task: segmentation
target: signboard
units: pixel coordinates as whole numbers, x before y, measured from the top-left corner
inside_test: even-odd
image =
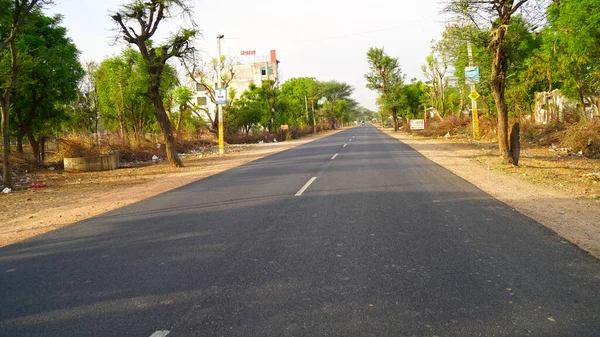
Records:
[[[414,119],[410,120],[410,129],[413,130],[424,130],[425,128],[425,120],[423,119]]]
[[[221,105],[227,104],[227,88],[216,88],[215,90],[216,104]]]
[[[476,101],[480,96],[480,94],[475,90],[474,90],[469,94],[469,98],[474,101]]]
[[[280,128],[281,131],[288,131],[289,129],[289,125],[281,125]]]
[[[250,55],[256,55],[256,51],[254,50],[243,50],[239,53],[243,56]]]
[[[478,66],[474,66],[470,67],[466,67],[465,70],[465,83],[468,85],[473,85],[479,83],[480,79],[480,70]]]

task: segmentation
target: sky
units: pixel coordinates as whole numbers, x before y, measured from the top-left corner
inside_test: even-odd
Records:
[[[398,58],[408,82],[411,78],[423,79],[421,67],[430,51],[431,41],[440,39],[445,25],[444,18],[440,13],[443,7],[443,0],[371,0],[367,1],[327,0],[303,0],[299,1],[279,0],[238,0],[216,1],[190,0],[194,5],[194,19],[202,34],[196,43],[202,56],[208,59],[216,56],[216,34],[223,34],[222,54],[240,61],[253,61],[246,56],[240,56],[240,50],[256,50],[257,55],[268,55],[271,49],[277,50],[282,82],[292,77],[313,77],[321,81],[336,80],[355,86],[354,98],[362,105],[376,111],[376,93],[366,88],[365,74],[369,70],[366,54],[370,47],[383,47],[388,55]],[[115,44],[115,26],[108,15],[128,0],[56,0],[54,5],[47,9],[48,14],[60,13],[69,35],[81,52],[82,61],[101,61],[105,58],[118,54],[125,45],[121,43]],[[186,20],[176,18],[159,27],[160,34],[157,38],[165,37],[180,26],[189,26]]]

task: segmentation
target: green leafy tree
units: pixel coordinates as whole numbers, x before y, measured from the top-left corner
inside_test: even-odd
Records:
[[[401,71],[400,64],[397,58],[390,57],[385,53],[383,48],[371,47],[367,53],[367,58],[370,68],[370,72],[365,75],[367,82],[367,88],[377,91],[380,95],[381,99],[381,103],[385,106],[384,109],[390,112],[393,118],[395,131],[397,132],[399,128],[398,119],[398,113],[404,104],[403,100],[402,85],[403,87],[404,76]]]
[[[268,104],[265,99],[262,87],[259,87],[254,84],[250,84],[247,90],[243,92],[240,98],[233,103],[229,117],[229,124],[233,130],[242,130],[246,135],[264,119],[267,114]]]
[[[3,151],[2,182],[5,187],[13,187],[12,178],[12,171],[10,159],[10,152],[9,113],[11,105],[11,99],[17,80],[17,74],[19,70],[18,52],[16,47],[15,40],[20,32],[24,21],[33,11],[51,3],[51,0],[0,0],[0,64],[3,65],[0,71],[0,120],[3,143]]]
[[[585,108],[588,98],[592,98],[596,102],[589,102],[596,105],[600,114],[600,51],[598,47],[600,43],[600,21],[599,17],[600,9],[600,2],[592,0],[562,0],[553,2],[548,8],[548,19],[551,24],[542,31],[543,45],[535,59],[539,61],[542,65],[541,69],[538,68],[538,78],[547,75],[547,84],[550,88],[554,85],[560,88],[562,93],[570,98],[577,99],[580,103],[580,110],[582,118],[587,119]]]
[[[326,82],[319,82],[319,91],[320,100],[322,103],[319,109],[323,118],[327,120],[329,125],[333,128],[337,127],[338,122],[343,122],[344,119],[348,120],[349,117],[344,118],[358,106],[358,103],[351,97],[355,90],[352,86],[346,83],[335,81],[328,81]]]
[[[110,16],[117,25],[123,40],[130,44],[136,45],[142,55],[147,72],[150,77],[150,84],[148,88],[148,92],[155,108],[155,115],[165,139],[167,157],[172,167],[182,167],[183,164],[175,149],[175,138],[169,117],[166,112],[161,94],[163,75],[167,61],[174,57],[182,58],[194,51],[191,42],[198,32],[194,29],[182,29],[163,43],[155,46],[152,39],[157,31],[160,23],[166,19],[172,18],[180,13],[187,15],[188,19],[192,21],[192,12],[189,1],[181,0],[151,0],[147,1],[131,0],[118,11]],[[133,26],[137,26],[137,31]]]
[[[17,78],[13,104],[14,118],[19,135],[26,135],[32,148],[35,160],[41,163],[44,157],[43,148],[44,139],[52,133],[60,130],[62,122],[66,120],[70,102],[76,98],[77,92],[77,83],[84,77],[84,71],[78,61],[78,51],[73,43],[67,36],[66,29],[60,26],[62,18],[57,16],[51,18],[45,16],[36,10],[26,20],[22,32],[15,41],[17,49],[21,55],[26,55],[28,62],[22,66]]]

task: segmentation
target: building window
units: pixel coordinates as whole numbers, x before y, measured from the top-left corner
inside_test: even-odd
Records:
[[[207,97],[198,97],[197,100],[197,105],[200,106],[206,106],[207,104]]]
[[[204,92],[206,91],[206,87],[205,85],[200,83],[196,83],[196,91],[199,92]]]
[[[266,68],[265,67],[261,67],[261,74],[262,76],[266,76],[267,75],[266,70]]]

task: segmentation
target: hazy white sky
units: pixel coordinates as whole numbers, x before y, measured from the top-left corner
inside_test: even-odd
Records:
[[[366,52],[370,46],[384,47],[388,54],[399,58],[408,81],[412,77],[422,78],[421,67],[429,51],[431,40],[440,38],[444,27],[444,18],[440,14],[444,0],[372,0],[368,1],[326,0],[302,0],[298,1],[280,0],[238,0],[216,1],[192,0],[195,5],[195,20],[203,34],[197,44],[207,58],[216,56],[216,33],[225,34],[222,44],[223,54],[240,59],[240,50],[256,50],[257,54],[267,55],[270,49],[276,49],[283,81],[292,77],[314,77],[320,80],[336,80],[349,83],[356,88],[354,97],[365,107],[376,110],[375,93],[365,88],[364,74],[368,71]],[[61,13],[70,36],[81,51],[83,61],[93,60],[100,61],[106,57],[118,54],[123,45],[110,46],[114,40],[113,24],[108,13],[116,9],[127,0],[57,0],[55,5],[49,8],[49,13]],[[174,20],[160,29],[165,36],[170,29],[175,30],[182,21]]]

